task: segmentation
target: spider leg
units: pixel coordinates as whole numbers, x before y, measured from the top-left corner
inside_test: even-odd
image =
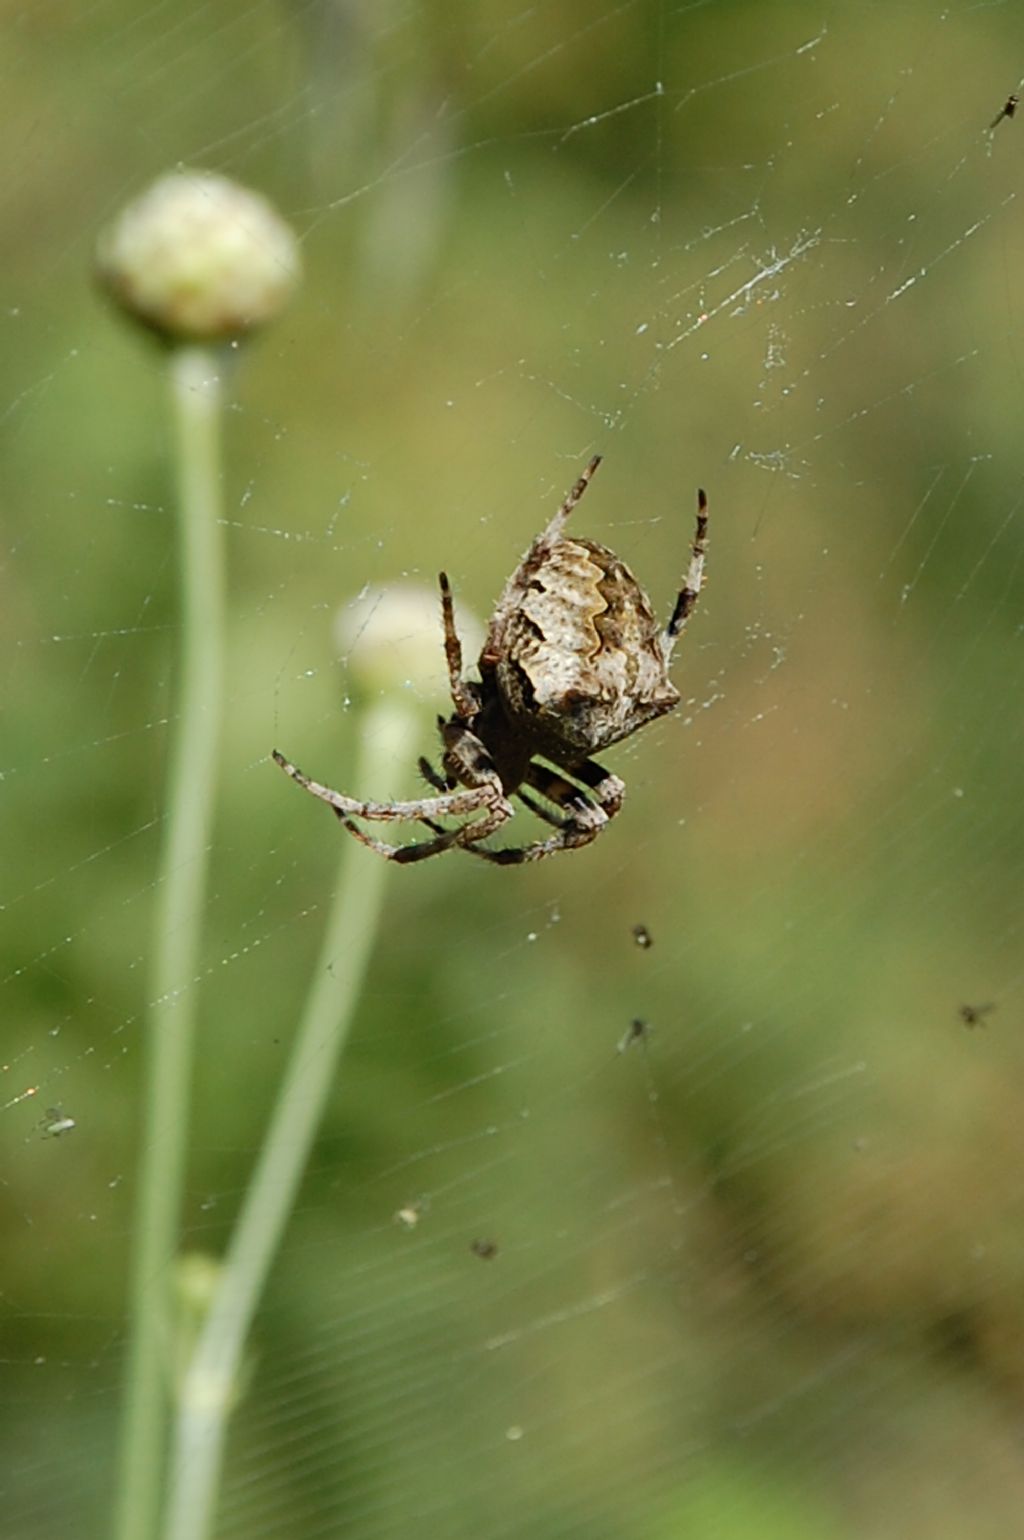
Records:
[[[487,838],[513,816],[515,810],[509,801],[502,797],[491,804],[480,819],[463,825],[457,832],[457,836],[454,842],[457,846],[468,848]]]
[[[593,457],[577,481],[567,495],[545,530],[534,540],[534,548],[551,544],[558,540],[569,517],[582,498],[593,476],[600,465],[602,457],[598,455]]]
[[[524,804],[538,817],[553,827],[558,828],[564,827],[565,819],[554,813],[549,809],[538,799],[520,787],[516,794]]]
[[[482,743],[470,730],[457,723],[442,724],[448,752],[456,763],[465,790],[442,790],[441,795],[403,802],[359,802],[312,781],[274,749],[273,758],[286,773],[306,790],[327,803],[345,828],[354,837],[385,858],[404,863],[421,860],[475,840],[486,838],[513,815],[514,809],[505,796],[502,784]],[[355,818],[421,821],[436,835],[434,839],[404,846],[391,845],[366,833],[354,822]],[[437,817],[478,813],[482,816],[447,831],[435,822]],[[427,765],[434,785],[442,779]]]
[[[571,773],[596,793],[598,802],[609,819],[621,809],[624,784],[593,761],[588,761]],[[528,773],[528,780],[546,795],[557,801],[560,806],[566,806],[574,795],[579,798],[579,789],[546,769],[531,763]],[[520,787],[515,793],[535,815],[556,828],[563,828],[573,821],[556,815],[541,802]]]
[[[361,801],[348,797],[309,778],[275,749],[271,755],[281,769],[306,790],[326,803],[341,816],[385,821],[418,820],[425,816],[434,817],[469,814],[489,805],[501,794],[501,787],[496,775],[483,773],[475,776],[467,789],[446,792],[437,796],[407,801],[383,802]]]
[[[462,676],[463,661],[461,644],[455,624],[452,594],[447,574],[442,571],[439,575],[439,584],[441,593],[444,642],[451,696],[458,716],[469,721],[479,712],[480,704],[477,692],[471,683],[464,680]]]
[[[474,823],[467,823],[448,831],[430,818],[423,817],[420,821],[438,836],[433,840],[400,847],[391,846],[364,834],[342,814],[338,815],[347,828],[363,842],[378,852],[400,863],[409,863],[430,857],[451,848],[464,848],[485,856],[487,852],[475,850],[475,842],[487,838],[513,814],[514,810],[509,803],[502,801],[491,808],[487,815]]]
[[[702,586],[706,553],[708,517],[706,494],[701,488],[698,492],[698,506],[695,537],[693,542],[691,558],[684,585],[677,598],[672,614],[663,634],[663,649],[666,665],[670,660],[675,643],[685,628],[690,617],[696,607]]]
[[[593,841],[622,807],[625,784],[594,761],[588,760],[572,769],[571,774],[584,783],[593,794],[593,798],[557,772],[532,761],[524,779],[557,807],[565,808],[567,816],[560,824],[555,824],[555,815],[541,809],[533,798],[524,797],[521,789],[516,793],[546,821],[555,825],[557,832],[549,838],[525,846],[491,850],[480,849],[474,842],[462,845],[471,853],[496,864],[507,865],[535,861],[563,850],[576,849]],[[484,824],[482,819],[473,830]]]
[[[421,756],[418,760],[418,769],[426,782],[439,792],[445,793],[453,789],[453,785],[446,780],[430,763],[425,757]]]
[[[619,777],[612,774],[594,760],[589,759],[572,768],[571,774],[590,789],[609,820],[621,810],[625,792],[625,784]]]
[[[483,814],[476,822],[468,821],[459,830],[447,831],[440,827],[430,815],[437,811],[437,804],[445,800],[444,796],[435,799],[434,807],[425,807],[418,820],[453,845],[463,846],[485,839],[514,814],[514,808],[507,798],[491,757],[482,741],[457,718],[449,722],[439,719],[438,725],[445,748],[445,765],[452,767],[447,771],[448,779],[434,771],[432,765],[421,759],[420,768],[431,782],[445,794],[455,784],[488,789],[488,798],[477,803]]]
[[[427,819],[421,820],[440,836],[433,840],[405,846],[396,846],[380,840],[364,832],[346,815],[334,808],[334,812],[347,831],[360,842],[380,855],[401,864],[419,860],[438,854],[452,847],[460,830],[445,831],[437,824]]]
[[[497,818],[487,827],[483,827],[485,820],[481,819],[476,823],[462,824],[461,829],[448,831],[431,818],[423,817],[419,821],[436,834],[447,836],[452,844],[459,844],[470,850],[476,841],[485,838],[510,817],[515,810],[511,809]],[[527,796],[522,799],[534,811],[548,822],[560,827],[562,821],[557,819],[533,799]],[[457,837],[462,831],[466,831],[467,838],[461,842]]]
[[[513,575],[508,581],[490,624],[479,661],[481,672],[486,676],[500,661],[504,654],[504,634],[509,614],[521,605],[531,574],[543,564],[551,549],[561,538],[567,520],[583,496],[601,461],[602,456],[594,456],[565,498],[546,528],[535,538]]]
[[[333,809],[340,822],[353,837],[376,853],[400,864],[409,864],[437,855],[462,843],[460,836],[471,829],[475,831],[478,825],[469,824],[447,830],[430,818],[424,817],[420,820],[436,835],[435,839],[402,846],[397,846],[380,840],[360,829],[354,821],[334,807]],[[493,827],[484,831],[485,835],[493,831]]]

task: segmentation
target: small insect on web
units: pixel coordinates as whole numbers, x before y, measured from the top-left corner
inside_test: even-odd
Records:
[[[958,1011],[958,1015],[965,1025],[970,1028],[985,1025],[984,1018],[994,1011],[997,1007],[993,1001],[977,1005],[967,1003],[961,1004]]]
[[[999,112],[989,125],[989,133],[993,130],[1005,119],[1012,119],[1015,115],[1020,99],[1017,94],[1011,94],[1006,100]]]
[[[272,758],[302,788],[327,803],[349,833],[383,857],[407,864],[459,848],[497,864],[518,864],[591,843],[621,809],[625,785],[592,757],[678,706],[680,697],[668,674],[673,650],[697,604],[703,583],[708,517],[706,496],[699,490],[696,529],[688,571],[666,626],[659,626],[647,596],[627,566],[610,549],[591,540],[565,535],[566,524],[602,461],[595,456],[509,578],[492,617],[478,663],[480,682],[466,678],[448,576],[440,573],[443,633],[453,714],[437,721],[443,751],[440,771],[421,758],[418,766],[437,795],[406,801],[360,801],[313,781],[275,749]],[[492,849],[483,844],[514,815],[513,795],[556,832],[524,846]],[[356,821],[419,821],[434,837],[405,846],[391,845],[365,832]],[[451,816],[466,820],[448,829],[436,820]]]
[[[39,1127],[43,1138],[57,1138],[74,1130],[77,1125],[75,1119],[66,1114],[59,1106],[46,1109],[45,1117],[40,1121]]]

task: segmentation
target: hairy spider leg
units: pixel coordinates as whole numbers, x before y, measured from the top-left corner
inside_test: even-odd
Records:
[[[544,805],[542,801],[520,786],[515,794],[532,813],[552,827],[558,829],[564,828],[568,821],[565,817],[555,813]]]
[[[587,760],[569,772],[587,786],[596,800],[556,771],[531,760],[525,781],[554,804],[567,810],[567,816],[560,821],[520,789],[516,793],[529,807],[557,830],[554,836],[525,846],[491,850],[479,848],[475,842],[460,845],[470,853],[495,864],[508,865],[535,861],[563,850],[576,849],[593,841],[621,809],[625,790],[624,783],[593,760]]]
[[[281,769],[306,790],[331,806],[335,812],[345,816],[384,821],[417,820],[425,815],[435,817],[473,813],[493,800],[495,793],[490,777],[482,777],[466,789],[448,792],[434,797],[413,800],[381,803],[350,798],[309,778],[275,749],[271,755]],[[494,780],[500,796],[500,784],[495,776]]]
[[[481,763],[481,758],[490,759],[478,738],[460,724],[445,724],[442,719],[439,724],[446,733],[448,751],[458,760],[465,789],[411,801],[387,803],[361,802],[336,792],[308,778],[275,749],[272,758],[299,785],[328,804],[350,834],[382,856],[403,863],[420,860],[472,841],[485,839],[513,815],[514,809],[505,797],[501,781],[489,763]],[[353,818],[421,821],[437,835],[433,840],[405,846],[392,845],[360,830]],[[437,817],[482,812],[482,818],[446,831],[434,822]]]
[[[567,520],[582,498],[591,480],[602,461],[602,457],[598,455],[593,457],[558,509],[549,524],[533,543],[533,549],[553,544],[559,540]]]
[[[412,863],[441,853],[454,847],[472,848],[467,841],[489,837],[513,813],[507,802],[504,806],[493,806],[487,816],[474,823],[466,823],[448,831],[425,814],[418,819],[438,837],[432,840],[401,846],[391,844],[366,833],[347,815],[332,804],[332,810],[349,833],[360,842],[378,854],[402,864]]]
[[[425,756],[420,756],[417,763],[420,773],[426,782],[438,791],[443,793],[453,789],[457,783],[454,779],[443,776]],[[439,836],[449,832],[429,817],[424,817],[418,820]],[[439,731],[443,734],[446,723],[444,718],[438,716],[437,723]]]
[[[424,780],[436,790],[443,793],[453,789],[454,783],[449,783],[424,756],[420,756],[417,762],[419,771]]]
[[[625,783],[617,776],[611,773],[595,760],[587,759],[580,764],[573,766],[570,773],[592,791],[609,819],[615,816],[621,809],[625,793]]]
[[[478,712],[480,704],[478,695],[474,687],[462,677],[463,664],[461,643],[455,625],[453,600],[448,575],[441,571],[439,578],[442,606],[444,641],[450,692],[457,714],[464,719],[471,719]]]
[[[348,816],[333,807],[336,815],[347,831],[360,842],[378,854],[400,863],[418,860],[441,853],[455,845],[459,829],[447,831],[426,817],[420,820],[439,836],[433,840],[407,846],[398,846],[382,841],[360,829]]]
[[[419,820],[435,833],[436,839],[403,846],[392,845],[365,834],[345,815],[335,810],[340,820],[355,837],[378,853],[403,865],[425,859],[452,848],[474,849],[475,841],[488,838],[515,812],[509,803],[503,799],[498,803],[492,804],[485,816],[475,822],[468,822],[454,829],[445,830],[428,816],[422,816]]]
[[[563,829],[572,821],[556,813],[544,805],[542,801],[520,786],[514,793],[536,816],[556,829]],[[468,842],[462,847],[471,853],[487,859],[495,858],[495,852],[476,849],[473,843]],[[442,826],[425,817],[421,821],[436,834],[444,833]],[[441,785],[440,777],[437,777],[437,784]]]
[[[706,553],[708,516],[706,495],[703,489],[699,489],[696,529],[691,558],[684,586],[679,593],[670,619],[663,635],[663,648],[666,664],[670,661],[675,644],[682,633],[696,607],[703,583]]]
[[[533,785],[558,806],[564,808],[569,806],[574,794],[578,802],[589,804],[578,786],[573,786],[557,773],[531,761],[527,777],[528,784]],[[569,816],[562,816],[553,812],[538,799],[521,787],[515,793],[532,812],[556,829],[565,829],[576,823],[570,811]],[[620,789],[614,813],[621,807],[621,782],[617,782],[617,778],[606,777],[616,781]],[[599,772],[602,780],[608,775],[593,762],[586,762]],[[609,807],[614,800],[613,795],[608,798]],[[609,812],[608,817],[614,816],[613,812]]]
[[[600,812],[602,816],[594,821],[601,825],[620,811],[625,791],[624,783],[593,760],[586,760],[563,774],[534,760],[529,764],[525,780],[551,802],[568,813],[570,824],[582,814],[589,821],[593,814]],[[582,783],[593,795],[596,800],[592,801],[580,786],[567,779],[567,775]]]

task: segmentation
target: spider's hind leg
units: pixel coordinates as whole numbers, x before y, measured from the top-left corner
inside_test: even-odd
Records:
[[[666,664],[670,660],[675,643],[685,628],[697,604],[703,583],[707,541],[708,509],[706,494],[703,489],[699,489],[696,529],[689,566],[683,588],[679,592],[672,614],[663,634],[663,647]]]
[[[535,547],[552,544],[561,538],[562,532],[569,517],[582,498],[601,461],[602,457],[598,455],[593,457],[558,509],[546,528],[534,543]]]

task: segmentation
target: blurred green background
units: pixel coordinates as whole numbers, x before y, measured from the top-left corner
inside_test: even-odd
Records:
[[[1022,416],[1020,122],[984,129],[1014,86],[1024,27],[1012,8],[948,4],[469,5],[238,4],[6,6],[3,11],[2,636],[3,1381],[3,1532],[21,1540],[106,1534],[110,1512],[140,1109],[145,994],[177,641],[176,537],[163,359],[92,291],[95,230],[154,176],[176,164],[221,170],[267,193],[301,234],[307,277],[289,314],[238,361],[227,430],[231,622],[223,781],[208,907],[185,1249],[219,1253],[251,1171],[316,955],[342,833],[266,763],[272,744],[347,792],[358,724],[332,629],[337,609],[364,586],[451,572],[458,604],[485,617],[506,575],[591,452],[607,457],[577,525],[617,549],[667,613],[684,561],[698,482],[712,499],[708,592],[676,662],[685,708],[608,756],[630,789],[620,821],[590,850],[516,871],[450,856],[391,874],[387,914],[349,1051],[252,1345],[247,1389],[233,1426],[219,1534],[488,1537],[997,1537],[1017,1532],[1024,1503],[1024,1119],[1021,1114]],[[43,1138],[45,1106],[75,1117],[72,1135]],[[633,1018],[652,1023],[646,1044],[615,1051]],[[425,749],[440,696],[421,700]],[[970,1028],[961,1007],[994,1006]]]

